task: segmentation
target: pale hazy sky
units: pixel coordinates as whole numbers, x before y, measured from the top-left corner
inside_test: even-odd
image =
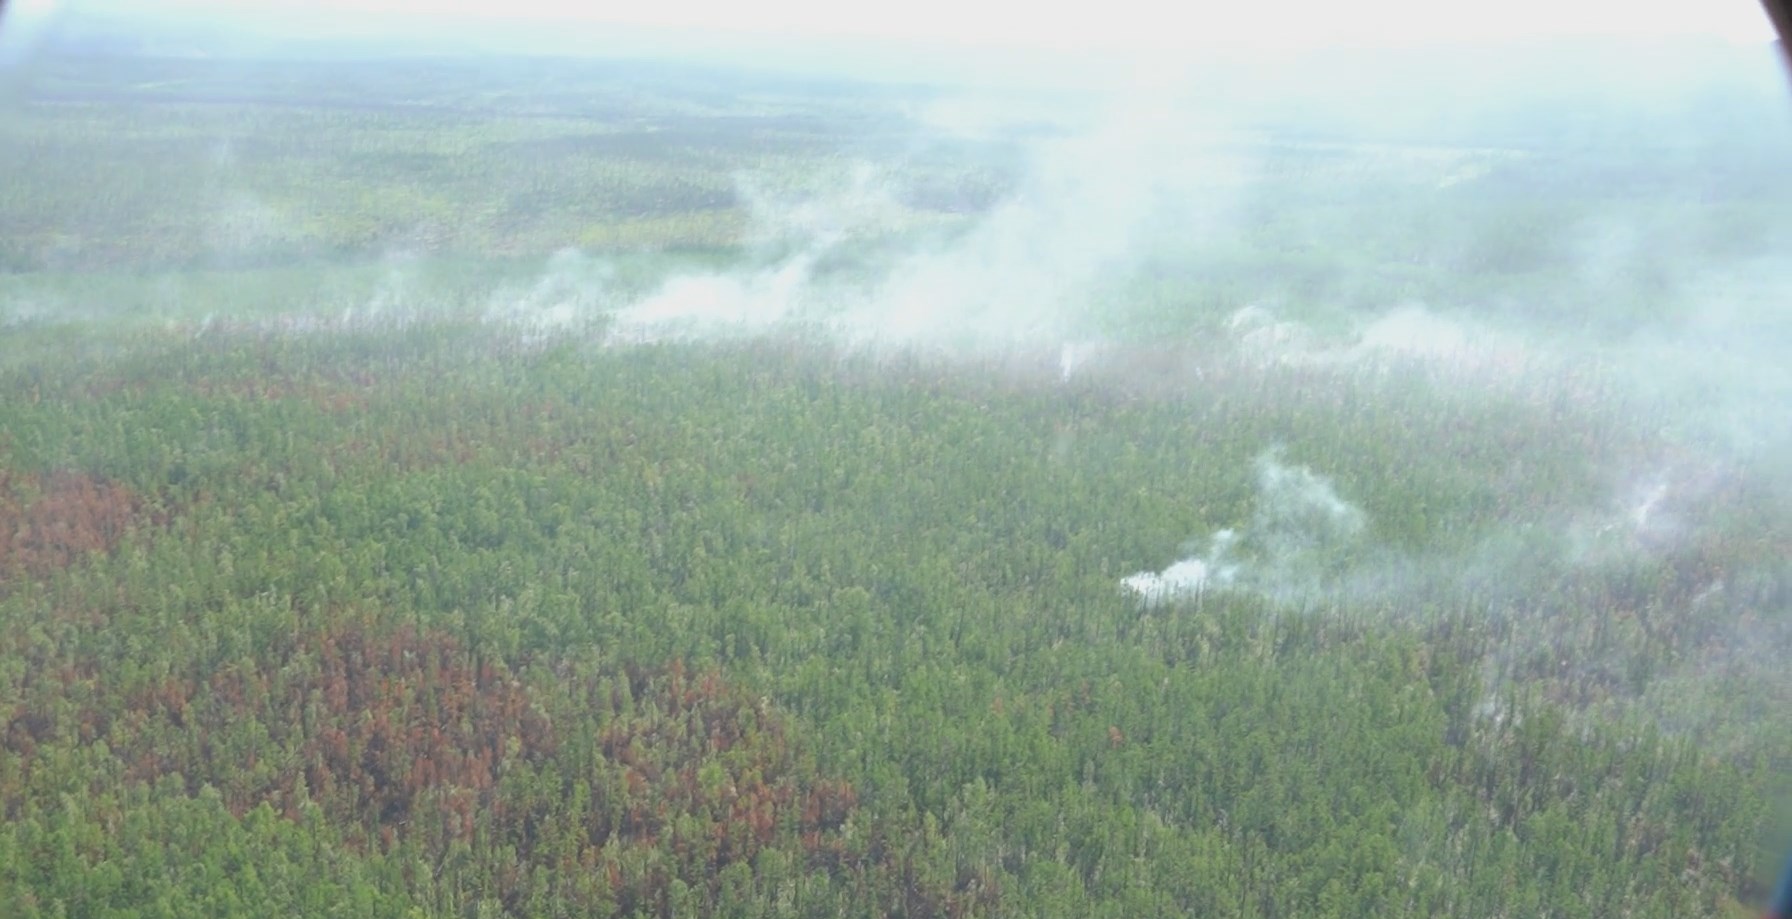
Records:
[[[837,0],[668,0],[583,4],[552,0],[515,0],[500,4],[470,0],[372,0],[393,10],[455,9],[475,14],[554,16],[574,15],[641,23],[704,26],[787,33],[816,32],[1055,47],[1144,45],[1156,47],[1224,43],[1308,46],[1337,43],[1421,42],[1462,38],[1574,33],[1712,33],[1734,38],[1770,37],[1766,17],[1754,0],[1687,0],[1637,3],[1620,0],[1508,0],[1502,4],[1473,0],[1299,0],[1267,3],[1233,0],[886,0],[856,3]]]
[[[1470,39],[1557,35],[1713,35],[1739,41],[1770,40],[1773,32],[1756,0],[1507,0],[1501,4],[1475,0],[1288,0],[1273,4],[1244,0],[787,0],[350,0],[12,0],[15,13],[34,7],[97,5],[154,10],[229,9],[235,18],[257,8],[273,15],[352,19],[355,11],[422,14],[434,18],[500,18],[520,20],[568,20],[709,28],[795,35],[847,35],[1045,48],[1178,48],[1217,44],[1264,47],[1407,44]]]

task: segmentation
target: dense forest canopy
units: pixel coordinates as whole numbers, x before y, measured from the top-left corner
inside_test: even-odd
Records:
[[[95,27],[58,36],[0,102],[0,539],[0,916],[1226,916],[1745,915],[1787,841],[1792,553],[1784,153],[1771,60],[1701,46],[1676,59],[1698,82],[1677,90],[1590,79],[1579,94],[1547,90],[1564,68],[1622,74],[1641,51],[1530,49],[1540,74],[1473,55],[1401,106],[1368,105],[1441,57],[1309,61],[1337,96],[1300,73],[1122,95],[880,82],[599,57],[217,53],[200,38],[137,40]]]

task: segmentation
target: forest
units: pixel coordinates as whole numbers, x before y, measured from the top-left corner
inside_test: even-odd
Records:
[[[231,58],[73,31],[1,101],[0,343],[0,914],[9,917],[944,917],[1750,916],[1792,840],[1792,494],[1785,256],[1791,104],[1765,56],[1674,99],[1587,95],[1549,108],[1524,94],[1480,118],[1359,121],[1305,99],[1202,114],[1200,128],[1166,134],[1096,98],[855,81],[677,63],[554,57]]]

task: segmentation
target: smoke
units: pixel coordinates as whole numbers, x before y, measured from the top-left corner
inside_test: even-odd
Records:
[[[3,88],[23,72],[57,24],[59,15],[64,12],[57,0],[13,0],[0,6],[0,55],[0,88]]]
[[[1123,579],[1120,586],[1148,606],[1198,597],[1207,591],[1238,590],[1250,592],[1281,602],[1295,603],[1320,593],[1345,570],[1366,529],[1367,518],[1361,510],[1338,495],[1331,481],[1306,467],[1284,464],[1281,449],[1270,449],[1256,460],[1257,490],[1253,514],[1241,530],[1223,529],[1211,536],[1204,554],[1181,559],[1159,572],[1140,572]]]
[[[747,245],[761,255],[792,247],[800,254],[815,255],[851,242],[873,237],[901,225],[907,215],[893,182],[870,162],[856,161],[843,174],[803,177],[744,175],[736,179],[736,196],[750,215]]]
[[[1062,340],[1100,280],[1131,267],[1162,207],[1175,207],[1184,233],[1199,233],[1204,220],[1217,220],[1225,207],[1217,195],[1203,199],[1201,182],[1235,182],[1242,168],[1216,155],[1202,156],[1199,151],[1210,146],[1190,135],[1187,118],[1166,100],[1140,99],[1125,106],[1088,134],[1044,142],[1031,173],[1017,192],[949,246],[906,256],[876,287],[872,299],[846,314],[846,333],[855,340],[903,344],[940,337],[989,342]],[[1175,162],[1177,150],[1189,160]]]
[[[1783,459],[1792,448],[1792,361],[1787,361],[1787,348],[1792,339],[1792,312],[1787,311],[1785,293],[1792,278],[1792,264],[1780,257],[1735,261],[1690,273],[1679,281],[1687,302],[1697,305],[1681,315],[1643,328],[1622,344],[1618,357],[1627,387],[1656,409],[1669,424],[1669,433],[1683,442],[1709,444],[1730,456],[1757,466],[1785,469]]]
[[[1059,348],[1058,365],[1060,382],[1068,382],[1086,365],[1093,359],[1106,353],[1109,349],[1102,341],[1077,340],[1063,342]]]
[[[1122,579],[1121,587],[1135,595],[1149,607],[1190,597],[1198,597],[1209,589],[1225,589],[1236,585],[1241,567],[1234,558],[1239,538],[1235,530],[1223,529],[1212,535],[1205,557],[1188,557],[1175,562],[1160,572],[1140,572]]]
[[[493,292],[481,316],[486,323],[509,328],[521,334],[526,341],[534,341],[588,328],[598,322],[611,299],[611,290],[615,275],[613,265],[567,248],[551,257],[542,276],[526,287],[504,286]]]
[[[673,277],[652,295],[616,313],[605,338],[609,345],[626,345],[748,335],[776,326],[793,316],[811,286],[815,254],[805,253],[761,272],[744,276],[719,274]]]
[[[1444,315],[1419,305],[1405,305],[1376,314],[1348,318],[1344,332],[1328,334],[1305,322],[1280,317],[1274,309],[1256,303],[1235,311],[1225,325],[1231,343],[1240,358],[1259,367],[1287,366],[1330,367],[1359,373],[1415,368],[1447,377],[1449,382],[1496,389],[1531,388],[1560,374],[1563,358],[1556,348],[1471,318]]]
[[[612,347],[670,341],[691,341],[752,336],[785,325],[813,324],[825,316],[828,307],[851,295],[849,279],[823,277],[818,269],[845,248],[881,238],[903,225],[907,215],[887,180],[867,163],[857,163],[842,177],[810,178],[807,187],[756,175],[737,178],[737,196],[750,215],[746,244],[749,267],[672,274],[649,292],[611,312],[605,342]]]
[[[819,190],[770,187],[764,179],[741,179],[741,197],[753,216],[748,268],[671,276],[658,289],[614,312],[608,344],[737,337],[796,327],[854,347],[1001,346],[1026,343],[1054,348],[1089,324],[1089,303],[1098,287],[1132,270],[1159,237],[1172,236],[1186,246],[1222,231],[1235,198],[1252,173],[1242,158],[1225,151],[1224,134],[1203,123],[1173,94],[1160,90],[1118,100],[1091,128],[1071,135],[1031,139],[1023,176],[1012,193],[964,227],[941,227],[902,203],[903,178],[865,166],[856,167],[843,187]],[[954,111],[955,130],[974,131],[975,107]]]
[[[1634,480],[1618,489],[1610,505],[1598,512],[1584,515],[1567,527],[1565,557],[1574,566],[1595,566],[1620,562],[1646,552],[1665,552],[1683,541],[1688,534],[1689,524],[1684,515],[1683,506],[1689,491],[1685,483],[1676,483],[1668,472],[1657,472]]]
[[[998,142],[1027,130],[1054,132],[1065,130],[1067,122],[1078,117],[1072,112],[1067,112],[1064,98],[1016,91],[1003,93],[987,92],[980,93],[962,93],[931,100],[912,108],[909,116],[931,133],[958,140]]]

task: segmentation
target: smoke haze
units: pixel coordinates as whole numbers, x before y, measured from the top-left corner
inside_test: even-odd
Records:
[[[1446,600],[1498,622],[1558,622],[1597,589],[1667,617],[1698,612],[1735,646],[1780,640],[1792,444],[1791,186],[1792,119],[1779,66],[1766,49],[1708,41],[1545,40],[1353,51],[1104,55],[1073,63],[1035,53],[857,54],[851,43],[785,56],[787,42],[711,35],[633,43],[641,28],[581,36],[495,34],[435,34],[342,47],[231,38],[190,23],[145,35],[114,25],[63,31],[83,49],[127,49],[173,74],[139,63],[98,89],[58,70],[9,130],[139,93],[191,122],[136,125],[131,150],[173,151],[150,172],[58,140],[33,140],[34,197],[8,204],[7,272],[0,275],[0,314],[7,328],[148,316],[194,338],[245,330],[305,336],[468,317],[495,337],[590,346],[593,361],[656,348],[691,354],[764,337],[846,354],[912,354],[1025,379],[1047,411],[1092,412],[1097,400],[1157,399],[1244,423],[1192,442],[1228,459],[1224,471],[1177,495],[1145,548],[1115,549],[1097,582],[1148,609],[1243,595],[1293,609],[1337,605],[1414,619]],[[408,61],[483,48],[467,99],[418,77],[397,102],[368,101],[358,80],[371,47]],[[207,112],[247,98],[299,111],[258,125]],[[1249,504],[1217,520],[1215,491],[1248,478]],[[1514,627],[1509,670],[1551,637]],[[1690,653],[1689,673],[1723,669],[1716,639]],[[1747,555],[1751,572],[1714,572],[1716,549]],[[338,146],[320,139],[341,122],[366,133]],[[1138,534],[1148,526],[1115,510],[1114,527]],[[364,260],[350,268],[315,268],[345,252]],[[1081,449],[1066,424],[1053,455]],[[1348,432],[1295,441],[1302,426]],[[432,134],[405,118],[442,117]],[[1168,436],[1138,429],[1127,447]],[[168,216],[203,211],[195,229]]]

